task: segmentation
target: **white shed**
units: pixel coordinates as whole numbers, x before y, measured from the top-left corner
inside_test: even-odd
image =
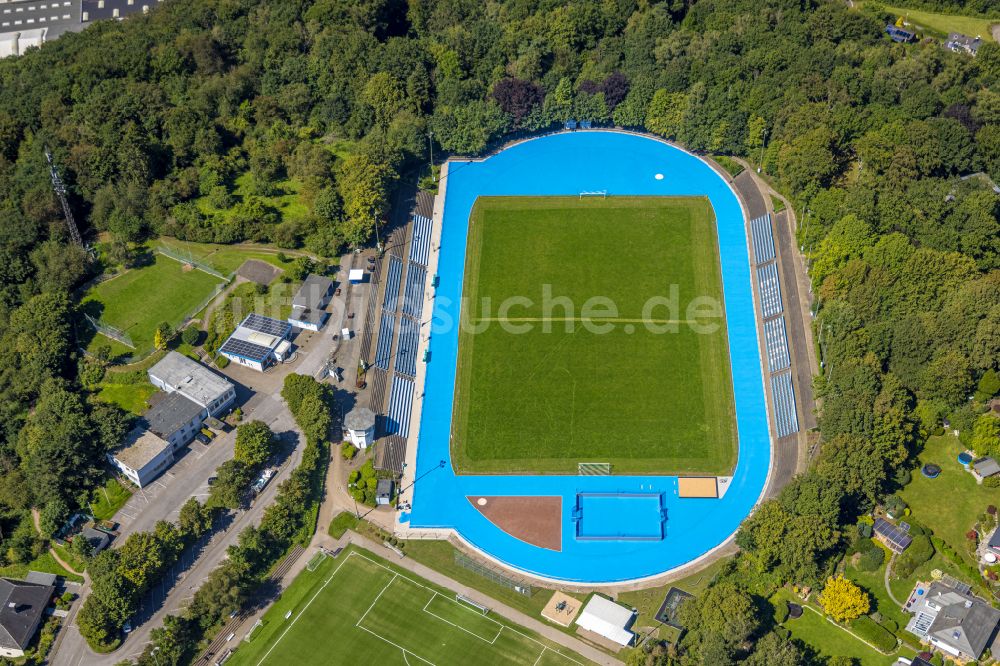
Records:
[[[605,598],[595,594],[584,607],[576,622],[580,627],[593,632],[623,646],[629,646],[634,638],[634,634],[629,629],[634,617],[634,612],[630,609],[615,603]]]

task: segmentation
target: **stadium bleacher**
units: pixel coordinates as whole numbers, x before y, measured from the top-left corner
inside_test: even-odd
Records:
[[[388,370],[390,365],[394,323],[395,319],[394,313],[389,311],[382,311],[375,357],[375,366],[384,370]]]
[[[798,432],[799,428],[797,417],[791,372],[786,372],[772,377],[772,394],[777,434],[779,438]]]
[[[416,363],[419,341],[419,325],[416,320],[406,317],[402,317],[400,322],[399,339],[397,345],[395,365],[395,372],[414,377],[416,373]]]
[[[414,262],[426,266],[429,260],[432,229],[432,220],[419,214],[413,214],[412,234],[409,257],[410,262]]]
[[[766,215],[750,220],[751,232],[755,262],[758,265],[768,262],[775,258],[775,252],[770,215]]]
[[[787,337],[784,316],[764,322],[765,342],[767,351],[769,371],[773,373],[790,367],[790,360],[787,342]]]
[[[777,263],[770,263],[760,268],[757,273],[758,279],[758,285],[761,301],[762,314],[765,319],[773,317],[781,313],[783,309],[778,276]]]
[[[383,309],[393,313],[397,309],[399,297],[399,290],[401,285],[403,264],[402,260],[391,254],[386,279],[386,286],[383,301]]]
[[[408,268],[402,308],[402,312],[406,315],[419,319],[422,315],[424,295],[424,289],[426,282],[426,269],[419,265],[411,262]]]
[[[385,429],[387,434],[397,434],[402,437],[407,437],[413,400],[414,388],[414,381],[398,375],[393,378],[392,383]]]

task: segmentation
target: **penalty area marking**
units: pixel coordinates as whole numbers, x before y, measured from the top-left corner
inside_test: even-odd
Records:
[[[465,628],[438,615],[432,611],[428,610],[428,606],[440,595],[434,590],[432,590],[432,596],[425,605],[422,610],[426,613],[434,617],[489,644],[493,645],[500,636],[504,628],[504,625],[490,618],[483,617],[496,624],[499,628],[492,640],[489,640]],[[464,608],[462,605],[447,599],[450,603],[456,603],[459,607]],[[470,612],[475,612],[470,608],[466,608]]]

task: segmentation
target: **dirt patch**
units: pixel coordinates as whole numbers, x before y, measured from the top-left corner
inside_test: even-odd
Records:
[[[282,271],[278,268],[266,262],[254,259],[247,259],[237,270],[237,275],[255,283],[265,286],[269,285]]]
[[[541,548],[557,551],[561,551],[561,496],[522,496],[518,497],[496,496],[467,496],[468,501],[491,522],[506,533],[518,539]]]

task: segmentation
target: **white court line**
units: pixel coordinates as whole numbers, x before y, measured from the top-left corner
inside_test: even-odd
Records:
[[[349,559],[349,557],[343,560],[331,574],[330,576],[296,616],[292,620],[286,628],[259,661],[257,666],[260,666],[297,621],[304,613],[312,603],[332,580],[336,574],[340,569]]]
[[[410,651],[396,643],[360,625],[355,625],[360,629],[365,631],[379,639],[401,650],[404,655],[404,660],[407,653],[428,664],[434,666],[434,663]]]
[[[360,626],[360,624],[375,605],[379,600],[385,591],[399,576],[398,574],[395,574],[391,580],[385,585],[375,598],[372,603],[369,607],[357,622],[355,626]]]
[[[374,565],[393,573],[399,578],[401,578],[418,586],[434,591],[434,590],[402,574],[395,572],[390,568],[356,551],[352,551],[349,556],[356,556],[366,560]],[[512,627],[503,625],[507,629],[520,636],[547,649],[551,650],[571,661],[582,666],[582,663],[558,650],[553,650],[536,639],[531,637]]]
[[[427,609],[427,608],[437,596],[441,596],[450,602],[452,601],[442,595],[438,595],[437,591],[431,590],[433,594],[422,610],[426,613],[479,639],[492,645],[501,635],[504,625],[484,615],[482,617],[496,624],[499,628],[496,635],[492,640],[488,640],[481,636],[465,628],[446,619]],[[457,602],[453,602],[461,608],[467,608]],[[470,612],[476,612],[471,609],[466,609]]]

